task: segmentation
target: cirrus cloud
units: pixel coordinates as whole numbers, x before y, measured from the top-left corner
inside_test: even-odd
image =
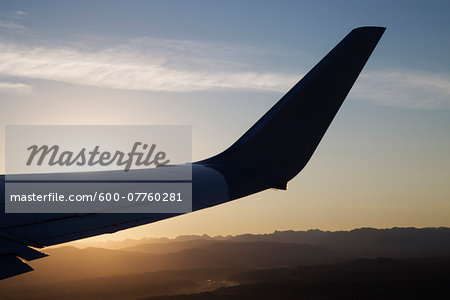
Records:
[[[0,93],[14,94],[25,95],[31,94],[32,90],[32,86],[27,84],[14,82],[0,82]]]
[[[243,54],[229,46],[220,48],[211,43],[200,43],[193,41],[181,41],[148,39],[135,41],[121,46],[98,50],[81,50],[74,47],[42,47],[0,43],[0,76],[5,76],[34,79],[42,79],[103,88],[150,91],[187,92],[218,89],[239,90],[252,90],[286,92],[301,76],[287,73],[265,71],[261,72],[249,71],[253,69],[235,58]],[[445,73],[439,74],[416,70],[386,70],[364,72],[360,77],[350,95],[353,98],[369,101],[378,105],[385,105],[406,108],[429,109],[450,109],[450,75]],[[245,49],[248,53],[252,49]]]
[[[135,90],[185,92],[212,89],[251,89],[275,91],[288,87],[292,80],[292,76],[284,74],[269,73],[232,71],[220,72],[190,69],[185,67],[176,69],[158,56],[154,59],[137,54],[111,49],[95,52],[81,52],[74,49],[64,48],[24,47],[7,44],[0,44],[0,75],[51,80],[90,86]]]
[[[362,74],[360,79],[351,94],[352,97],[367,100],[380,105],[405,108],[428,109],[450,109],[450,78],[449,74],[443,73],[432,73],[423,71],[411,70],[396,71],[394,70],[386,71],[373,71]]]

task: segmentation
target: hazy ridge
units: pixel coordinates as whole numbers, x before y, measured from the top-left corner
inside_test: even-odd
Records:
[[[0,281],[0,299],[21,299],[32,295],[36,299],[66,298],[73,299],[81,297],[88,299],[107,294],[109,299],[133,299],[161,295],[211,291],[208,297],[219,297],[212,291],[222,287],[229,292],[240,294],[242,290],[234,285],[249,285],[250,290],[262,282],[272,282],[275,290],[280,282],[301,282],[305,284],[316,278],[333,282],[340,278],[355,281],[349,274],[361,274],[362,278],[372,278],[374,272],[386,275],[395,272],[412,276],[416,270],[424,270],[438,278],[445,271],[434,272],[436,266],[450,266],[450,228],[403,228],[381,229],[364,228],[355,230],[332,232],[316,230],[302,231],[277,231],[271,234],[248,234],[228,237],[184,236],[174,239],[159,239],[147,238],[134,241],[116,242],[112,244],[116,249],[90,247],[82,249],[70,246],[45,250],[50,256],[30,263],[36,271]]]

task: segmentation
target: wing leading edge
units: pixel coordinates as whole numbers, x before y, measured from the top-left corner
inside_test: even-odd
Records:
[[[385,30],[381,27],[362,27],[353,30],[236,142],[230,147],[218,155],[192,164],[193,210],[199,210],[246,196],[270,188],[286,189],[287,182],[299,173],[308,162],[358,76]],[[32,260],[47,255],[34,249],[129,228],[177,216],[176,214],[4,214],[5,176],[1,175],[0,182],[2,199],[0,215],[0,279],[32,270],[23,260]]]

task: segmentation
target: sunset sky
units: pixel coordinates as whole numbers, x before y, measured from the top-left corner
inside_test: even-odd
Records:
[[[202,234],[217,235],[312,229],[337,230],[361,227],[450,226],[450,32],[450,1],[39,1],[1,1],[0,6],[0,117],[2,128],[0,136],[4,141],[4,126],[24,124],[109,124],[120,125],[175,124],[192,125],[193,162],[223,151],[238,138],[354,27],[371,25],[388,27],[361,75],[306,168],[290,182],[288,191],[270,190],[199,212],[101,237],[114,239]],[[4,156],[4,142],[0,149]]]

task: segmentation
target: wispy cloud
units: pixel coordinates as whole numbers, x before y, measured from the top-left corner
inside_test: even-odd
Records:
[[[27,14],[27,12],[19,10],[15,10],[17,11],[12,11],[8,14],[13,18],[22,18],[26,16]]]
[[[0,29],[1,29],[9,31],[20,31],[24,29],[25,29],[25,27],[13,21],[4,20],[0,20]]]
[[[255,49],[235,48],[225,45],[188,41],[164,40],[144,38],[132,41],[122,46],[99,49],[84,47],[37,47],[0,43],[0,75],[26,78],[50,80],[89,86],[119,89],[151,91],[185,92],[218,89],[251,90],[274,91],[285,92],[300,79],[299,75],[268,71],[256,72],[251,64],[245,64],[246,59]],[[363,73],[351,93],[351,97],[372,102],[379,105],[386,105],[407,108],[423,108],[427,109],[450,108],[450,74],[437,74],[414,70],[390,71],[375,71]]]
[[[0,82],[0,93],[15,94],[26,95],[31,94],[32,90],[32,86],[27,84],[22,83],[8,82]]]
[[[450,75],[445,73],[432,73],[423,71],[411,70],[405,70],[401,71],[385,71],[369,72],[362,74],[350,96],[355,98],[368,100],[379,105],[392,106],[406,108],[429,109],[450,109]]]
[[[18,10],[16,11],[11,11],[8,13],[0,13],[0,30],[4,32],[17,33],[23,32],[26,28],[22,25],[17,22],[28,14],[24,11]]]
[[[243,71],[218,71],[223,69],[210,67],[216,59],[204,58],[205,65],[209,65],[208,70],[203,70],[197,67],[201,64],[199,57],[195,64],[186,60],[182,56],[172,57],[177,60],[172,61],[162,57],[160,53],[149,53],[145,54],[133,52],[129,49],[110,49],[94,52],[84,52],[67,48],[21,47],[16,45],[0,44],[0,75],[52,80],[91,86],[135,90],[162,91],[171,91],[180,92],[213,89],[250,89],[278,91],[288,88],[293,82],[292,76],[283,74]]]

